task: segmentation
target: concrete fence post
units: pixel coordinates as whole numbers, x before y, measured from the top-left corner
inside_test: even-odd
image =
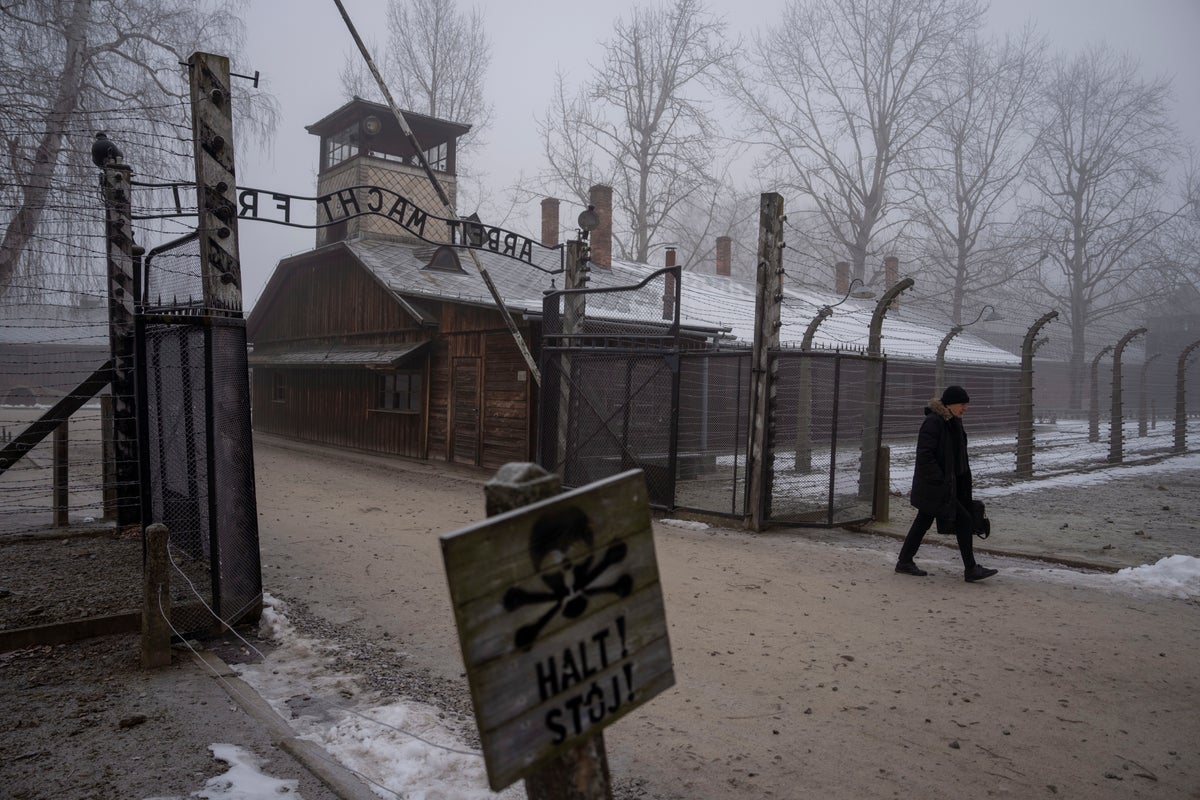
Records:
[[[877,522],[886,523],[890,521],[890,445],[881,445],[878,449],[875,492],[874,490],[875,504],[874,518]]]

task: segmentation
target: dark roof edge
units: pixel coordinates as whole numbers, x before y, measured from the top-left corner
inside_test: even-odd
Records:
[[[389,118],[393,118],[391,107],[385,104],[354,96],[342,106],[312,124],[305,126],[307,132],[314,135],[321,135],[322,130],[333,126],[340,117],[347,115],[354,106],[361,106],[368,110],[383,114]],[[461,136],[470,131],[472,125],[434,117],[409,110],[401,110],[406,119],[427,122],[457,130],[457,135]]]

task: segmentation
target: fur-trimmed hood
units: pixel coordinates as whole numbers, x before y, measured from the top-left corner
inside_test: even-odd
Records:
[[[925,410],[925,414],[935,413],[948,421],[952,419],[953,415],[947,406],[942,403],[940,399],[935,397],[930,399]]]

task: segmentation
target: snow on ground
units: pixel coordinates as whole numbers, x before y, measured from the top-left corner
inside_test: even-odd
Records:
[[[707,530],[711,527],[704,522],[678,519],[669,519],[662,519],[657,521],[661,524],[682,529],[697,531]]]
[[[260,771],[261,761],[244,749],[234,745],[217,743],[210,746],[214,758],[229,765],[227,772],[209,779],[204,788],[189,795],[200,800],[276,800],[282,796],[302,800],[302,796],[298,791],[298,781],[276,779]],[[146,798],[146,800],[182,800],[182,798]]]
[[[1200,559],[1192,556],[1174,555],[1159,560],[1156,564],[1123,569],[1115,573],[1084,572],[1076,570],[1035,566],[1005,567],[1005,575],[1084,588],[1123,592],[1135,596],[1156,596],[1180,599],[1200,598]]]
[[[978,497],[985,497],[1046,488],[1097,484],[1119,477],[1132,476],[1134,469],[1195,470],[1200,463],[1200,453],[1172,456],[1157,464],[1107,467],[1110,448],[1107,427],[1102,425],[1100,442],[1088,442],[1088,422],[1084,420],[1064,420],[1036,431],[1033,480],[1012,482],[1016,467],[1016,442],[1013,434],[997,435],[972,434],[969,418],[964,423],[969,437],[970,460]],[[1125,425],[1122,453],[1127,461],[1136,461],[1170,454],[1174,443],[1174,431],[1167,425],[1148,431],[1146,436],[1138,437],[1136,424]],[[915,440],[890,447],[891,490],[907,494],[910,486],[915,457]],[[1188,441],[1195,441],[1200,432],[1196,426],[1196,420],[1189,420]]]
[[[383,702],[358,688],[354,677],[330,671],[324,643],[298,635],[287,619],[284,603],[265,594],[262,628],[278,646],[259,663],[233,666],[234,670],[290,722],[299,737],[315,742],[368,783],[382,798],[401,797],[413,800],[470,800],[499,797],[514,800],[525,795],[519,784],[497,795],[489,790],[481,752],[468,748],[436,707],[410,701]]]
[[[1006,485],[987,486],[974,490],[973,495],[980,499],[1051,489],[1100,485],[1113,480],[1174,472],[1195,471],[1200,470],[1200,452],[1173,457],[1154,463],[1120,466],[1083,472],[1065,473],[1045,478]]]

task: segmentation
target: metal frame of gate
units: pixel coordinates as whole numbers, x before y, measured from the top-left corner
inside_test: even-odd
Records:
[[[636,466],[645,470],[652,503],[658,508],[682,510],[743,520],[750,518],[754,504],[762,503],[764,521],[780,526],[833,527],[865,522],[876,513],[875,481],[863,479],[877,474],[877,452],[864,453],[865,443],[880,438],[887,360],[857,352],[779,349],[770,353],[776,364],[769,424],[767,477],[762,498],[752,497],[747,474],[751,407],[749,385],[750,349],[681,350],[677,315],[660,334],[628,329],[622,336],[607,323],[584,316],[584,324],[574,335],[565,332],[561,313],[570,298],[592,293],[636,290],[641,285],[616,289],[548,292],[544,301],[542,364],[543,383],[539,415],[539,462],[547,469],[561,474],[565,485],[578,486]],[[880,403],[872,409],[866,384],[879,381]]]
[[[877,512],[878,449],[869,443],[881,441],[887,365],[886,358],[857,352],[783,349],[771,353],[777,361],[770,435],[772,461],[764,518],[769,524],[817,527],[833,527],[865,523]],[[877,381],[879,402],[874,402],[868,386]]]
[[[588,289],[567,289],[547,292],[543,299],[538,458],[543,468],[561,475],[564,486],[578,486],[634,468],[644,470],[651,504],[666,509],[673,505],[676,464],[680,361],[679,266],[657,270],[637,285]],[[674,295],[670,313],[655,319],[638,317],[649,308],[660,309],[673,288]],[[587,303],[608,303],[607,313],[579,313]],[[645,291],[647,286],[653,287],[660,278],[667,288],[663,292]]]
[[[180,252],[197,238],[190,234],[151,251],[146,257],[135,317],[136,364],[139,399],[139,457],[142,480],[142,525],[161,523],[168,527],[170,552],[177,574],[171,580],[188,583],[188,590],[174,590],[172,623],[183,636],[212,634],[224,626],[256,621],[262,609],[262,592],[251,433],[245,321],[241,314],[208,310],[190,299],[201,294],[173,293],[166,300],[156,283],[199,289],[200,263],[195,248]],[[156,272],[154,258],[175,259],[172,267]]]

